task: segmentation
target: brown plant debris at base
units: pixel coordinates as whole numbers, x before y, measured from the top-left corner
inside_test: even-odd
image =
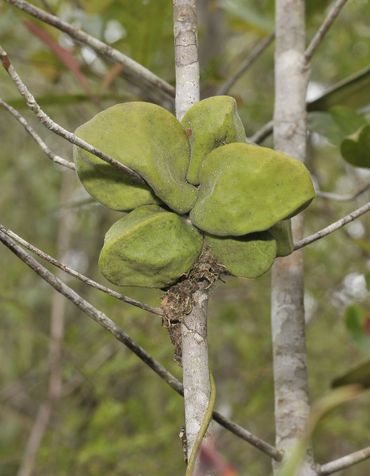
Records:
[[[201,289],[209,289],[222,275],[227,273],[225,267],[219,264],[209,250],[205,248],[197,261],[190,271],[177,283],[168,289],[162,299],[161,308],[163,312],[163,326],[168,330],[171,341],[175,348],[174,357],[175,360],[180,366],[182,357],[181,334],[181,323],[184,315],[188,314],[193,310],[195,292]]]

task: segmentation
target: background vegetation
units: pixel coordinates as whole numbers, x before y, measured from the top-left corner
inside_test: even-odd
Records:
[[[68,303],[63,347],[63,397],[59,402],[37,458],[37,475],[180,475],[183,467],[181,444],[177,435],[183,423],[182,400],[137,359]],[[0,110],[0,171],[1,183],[0,206],[1,222],[52,255],[58,256],[57,235],[65,214],[73,218],[71,246],[61,259],[103,283],[95,262],[106,230],[118,214],[90,202],[73,173],[51,164],[11,116]],[[327,392],[331,381],[352,365],[370,356],[370,295],[364,279],[370,270],[369,218],[365,218],[305,249],[307,297],[309,371],[312,400]],[[52,294],[47,286],[4,248],[0,248],[0,292],[1,323],[0,344],[0,412],[0,475],[9,476],[16,474],[35,415],[47,392],[49,325]],[[269,309],[269,275],[254,281],[230,279],[212,292],[210,315],[210,352],[218,389],[217,408],[264,439],[273,442],[273,398]],[[136,98],[147,99],[124,80],[117,69],[53,29],[32,21],[79,59],[82,82],[46,44],[30,31],[29,18],[4,3],[0,2],[0,43],[8,52],[18,70],[47,112],[71,131],[108,105]],[[107,41],[174,84],[171,1],[167,0],[40,0],[33,3],[50,9],[64,19]],[[203,96],[213,95],[249,54],[255,43],[273,31],[273,1],[264,0],[202,1],[200,38]],[[367,0],[353,0],[345,7],[313,61],[309,98],[349,75],[370,65],[370,6]],[[313,440],[318,461],[323,462],[361,448],[369,442],[370,408],[368,395],[333,412],[320,425]],[[159,319],[70,281],[73,286],[115,320],[174,373],[181,375],[172,358],[173,349]],[[273,46],[259,60],[231,89],[249,136],[271,118],[273,107]],[[321,126],[312,126],[317,131],[309,135],[310,151],[308,165],[320,189],[346,194],[356,190],[370,181],[370,173],[350,166],[341,159],[338,149],[317,133]],[[239,473],[257,476],[270,473],[270,459],[221,429],[217,435],[217,448]],[[339,218],[366,200],[363,195],[357,202],[332,202],[318,198],[305,215],[307,235]],[[0,70],[0,96],[23,111],[55,151],[69,159],[72,147],[41,128],[28,113],[4,70]],[[308,36],[318,27],[329,1],[308,1]],[[370,105],[370,82],[352,94],[344,105],[359,107],[366,114]],[[161,292],[128,289],[127,294],[158,306]],[[370,471],[369,460],[342,473],[350,476],[367,476]],[[361,337],[351,324],[354,314],[362,327]],[[321,111],[314,124],[327,124],[328,117]],[[64,183],[69,182],[67,198]]]

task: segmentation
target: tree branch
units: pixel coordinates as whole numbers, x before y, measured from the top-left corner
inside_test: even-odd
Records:
[[[273,41],[275,37],[275,33],[272,33],[257,43],[251,52],[245,60],[241,64],[237,71],[219,88],[216,94],[221,95],[227,94],[232,87],[238,80],[255,62],[259,57],[268,47]]]
[[[368,447],[353,453],[340,458],[331,462],[321,465],[319,475],[329,475],[347,468],[364,461],[370,458],[370,446]]]
[[[171,97],[174,97],[174,88],[168,83],[156,75],[146,68],[120,52],[94,37],[79,29],[74,27],[55,16],[43,10],[32,5],[24,0],[6,0],[8,3],[38,19],[66,33],[75,40],[90,47],[102,56],[114,62],[124,66],[123,72],[134,85],[137,85],[137,82],[144,82],[149,86],[159,89]]]
[[[315,233],[304,238],[296,242],[294,247],[294,251],[304,247],[332,233],[358,218],[366,213],[370,210],[370,202],[369,202],[337,221],[331,224]]]
[[[28,266],[57,291],[62,294],[82,311],[115,337],[120,342],[124,345],[136,355],[176,392],[183,396],[183,387],[180,381],[178,380],[166,369],[140,346],[113,321],[102,312],[93,306],[39,263],[31,256],[20,247],[7,235],[2,226],[0,226],[0,241]],[[281,453],[268,443],[255,436],[239,425],[222,416],[219,412],[213,411],[213,417],[219,424],[264,453],[276,460],[281,460]]]
[[[307,358],[305,342],[304,283],[303,253],[296,253],[276,261],[272,268],[271,314],[275,404],[276,448],[285,452],[284,460],[288,461],[297,443],[304,433],[310,412],[307,365]],[[304,62],[305,38],[305,3],[301,0],[276,0],[275,78],[274,133],[274,147],[304,163],[306,156],[306,95],[308,71]],[[317,473],[310,448],[304,451],[298,475],[303,476],[316,476]],[[293,238],[298,239],[302,236],[303,219],[300,215],[292,219]],[[281,465],[274,465],[274,474],[278,474]]]
[[[151,313],[162,316],[163,314],[160,308],[154,308],[132,298],[128,297],[101,284],[87,277],[71,268],[47,254],[2,225],[0,223],[0,231],[2,232],[25,248],[29,250],[59,269],[90,286],[105,293],[110,296]]]
[[[3,100],[0,97],[0,105],[4,107],[18,121],[39,146],[49,159],[56,163],[72,170],[75,170],[76,168],[74,163],[59,156],[55,154],[51,151],[47,145],[43,140],[33,129],[29,124],[23,115],[22,115],[15,109]]]
[[[198,283],[198,288],[191,297],[193,304],[191,312],[182,316],[181,329],[182,362],[183,374],[184,399],[187,459],[192,455],[193,446],[197,452],[195,443],[206,415],[211,393],[209,364],[208,359],[207,324],[208,289],[202,283]],[[176,71],[176,115],[179,121],[191,106],[199,101],[199,72],[196,0],[173,0],[173,13]],[[209,437],[209,431],[205,436],[205,442]],[[195,468],[197,468],[197,460],[195,460]]]
[[[90,144],[76,136],[76,135],[65,129],[50,118],[41,108],[34,97],[23,82],[16,71],[4,49],[0,45],[0,58],[3,66],[17,87],[18,91],[25,99],[29,109],[33,111],[42,124],[47,128],[56,134],[62,137],[71,143],[93,154],[122,172],[134,178],[138,182],[143,183],[144,181],[137,173],[118,161],[107,155]]]
[[[370,189],[370,183],[369,183],[364,186],[351,195],[344,195],[328,192],[324,192],[319,190],[317,191],[316,192],[317,197],[323,198],[323,199],[341,202],[344,202],[356,200],[357,198]]]
[[[312,57],[321,43],[328,32],[333,23],[338,16],[341,10],[347,2],[349,0],[336,0],[333,6],[330,10],[327,16],[312,39],[304,54],[304,59],[307,65],[309,63]]]

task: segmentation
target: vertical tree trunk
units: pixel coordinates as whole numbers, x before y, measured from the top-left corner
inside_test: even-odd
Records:
[[[181,327],[182,347],[182,358],[186,433],[187,445],[187,453],[189,457],[208,405],[210,390],[208,359],[207,328],[207,315],[208,293],[206,286],[200,283],[198,289],[193,295],[193,307],[190,314],[183,316]],[[189,108],[199,100],[199,69],[198,52],[196,0],[173,0],[174,14],[174,28],[176,71],[176,114],[179,121]]]
[[[275,401],[276,442],[278,448],[288,454],[293,443],[302,435],[309,412],[309,404],[305,339],[304,284],[303,255],[299,251],[286,258],[278,259],[273,267],[272,276],[272,327],[274,370]],[[307,72],[304,61],[305,39],[305,0],[276,0],[275,102],[274,121],[274,144],[276,149],[284,152],[301,161],[305,161],[306,149],[306,106],[305,102],[307,81]],[[317,474],[314,469],[312,456],[308,450],[299,474],[303,476],[312,476]],[[296,241],[302,237],[303,220],[301,215],[293,219],[293,234]]]

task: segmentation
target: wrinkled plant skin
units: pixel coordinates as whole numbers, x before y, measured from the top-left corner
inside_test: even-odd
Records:
[[[190,150],[186,134],[181,125],[173,115],[159,106],[150,103],[140,102],[129,102],[111,107],[99,113],[75,131],[77,135],[139,174],[153,190],[154,194],[158,197],[173,210],[181,214],[188,212],[192,207],[196,198],[196,189],[185,180],[189,160]],[[76,149],[75,156],[77,168],[81,168],[81,162],[85,162],[95,165],[105,163],[100,159],[81,149]],[[101,194],[101,184],[96,190],[91,187],[89,192],[92,196]],[[80,178],[83,185],[86,178],[83,174]],[[145,196],[146,201],[138,205],[148,203]]]
[[[238,277],[255,278],[269,270],[276,256],[285,256],[294,251],[289,218],[304,209],[315,196],[309,173],[302,163],[284,154],[262,147],[245,143],[245,132],[232,97],[220,96],[200,101],[188,110],[181,123],[170,113],[159,106],[143,102],[132,102],[116,105],[101,112],[77,129],[77,135],[136,172],[144,179],[145,185],[137,183],[122,172],[86,151],[74,148],[74,156],[80,181],[92,196],[109,208],[131,212],[115,223],[107,233],[99,260],[100,270],[107,279],[116,285],[167,288],[189,273],[203,251],[208,250],[227,273]]]
[[[276,251],[277,247],[276,242],[270,233],[265,232],[246,235],[242,237],[216,237],[210,235],[206,236],[206,242],[218,262],[223,264],[230,274],[238,277],[249,278],[257,278],[269,270],[273,263],[276,256]]]
[[[99,256],[99,267],[102,273],[108,280],[117,285],[163,288],[174,282],[188,271],[196,261],[202,249],[203,240],[199,232],[191,225],[185,222],[179,215],[164,210],[157,206],[144,206],[138,208],[115,223],[106,234],[104,245]]]
[[[185,115],[181,122],[188,135],[191,148],[191,154],[189,168],[187,174],[187,180],[196,186],[200,183],[199,174],[201,164],[206,155],[219,146],[235,142],[246,142],[246,136],[243,124],[238,114],[236,102],[234,98],[227,96],[215,96],[203,100],[191,107]]]
[[[240,236],[250,233],[265,231],[281,220],[293,215],[309,204],[315,196],[314,190],[309,173],[303,164],[286,155],[267,148],[246,144],[234,143],[217,148],[208,155],[202,165],[200,173],[201,181],[198,198],[190,214],[190,218],[195,225],[205,232],[219,236]]]

